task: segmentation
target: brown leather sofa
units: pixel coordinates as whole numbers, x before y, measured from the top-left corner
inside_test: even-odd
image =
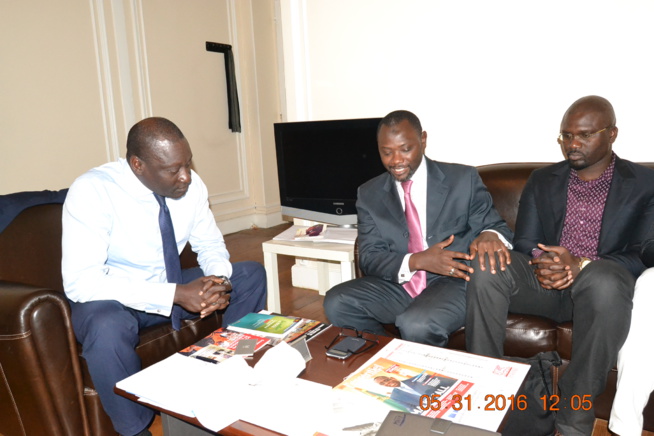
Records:
[[[21,212],[0,234],[0,434],[7,436],[33,436],[40,435],[65,436],[116,435],[108,416],[104,413],[72,329],[69,305],[63,291],[61,272],[61,204],[45,204],[30,207]],[[220,326],[223,318],[216,314],[204,319],[184,322],[180,331],[174,332],[169,324],[154,327],[143,331],[137,350],[145,368],[195,342]],[[188,248],[182,255],[183,267],[192,266],[196,260]]]
[[[571,358],[572,342],[572,321],[558,324],[551,320],[541,317],[509,313],[504,351],[506,356],[530,357],[542,351],[557,351],[563,361],[559,374],[564,371]],[[532,171],[548,164],[544,163],[503,163],[477,167],[479,172],[492,197],[496,208],[511,229],[515,229],[516,218],[520,196],[528,178]],[[617,372],[615,368],[610,372],[605,391],[595,399],[594,405],[596,417],[608,421],[616,387]],[[654,395],[652,395],[644,413],[644,430],[654,431]],[[465,329],[462,328],[451,336],[447,348],[465,350]],[[649,168],[654,168],[654,163],[645,163]],[[356,276],[361,276],[361,272],[357,266]]]

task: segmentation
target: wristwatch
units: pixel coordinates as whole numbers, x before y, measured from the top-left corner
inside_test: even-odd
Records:
[[[224,276],[226,275],[217,276],[217,278],[224,280],[222,284],[227,285],[231,287],[232,286],[231,282],[228,277]]]
[[[579,269],[580,271],[590,263],[591,263],[591,259],[590,259],[586,257],[581,257],[579,263]]]

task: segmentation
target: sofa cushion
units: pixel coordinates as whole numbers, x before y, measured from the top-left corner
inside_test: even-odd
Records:
[[[477,167],[480,176],[492,197],[495,208],[505,221],[511,230],[515,230],[515,225],[521,193],[531,172],[536,169],[549,164],[543,163],[501,163],[497,164],[485,165]]]

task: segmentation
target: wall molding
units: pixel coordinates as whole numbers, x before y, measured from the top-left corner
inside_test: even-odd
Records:
[[[107,32],[107,16],[105,12],[105,3],[101,0],[89,0],[90,9],[92,14],[91,20],[96,54],[96,61],[100,93],[101,105],[101,110],[103,119],[105,138],[105,150],[107,161],[112,161],[117,159],[119,151],[119,147],[118,134],[116,126],[116,106],[113,95],[113,85],[109,45],[109,38]]]
[[[242,131],[236,134],[236,142],[239,171],[239,180],[240,194],[232,193],[228,193],[210,194],[210,199],[216,201],[235,201],[250,198],[250,190],[248,174],[247,156],[245,144],[245,140],[250,131],[250,127],[247,121],[247,111],[241,109],[240,113],[241,121]],[[240,41],[238,37],[237,15],[236,11],[237,5],[236,0],[227,0],[226,4],[228,11],[228,31],[231,41],[229,42],[232,46],[233,50],[235,75],[238,79],[237,84],[237,94],[241,107],[244,100],[246,81],[241,69],[241,48]]]
[[[281,25],[282,56],[283,60],[280,74],[284,79],[284,120],[289,121],[303,121],[311,119],[311,90],[307,79],[311,77],[309,60],[310,55],[307,42],[308,38],[308,33],[306,11],[306,0],[279,0],[279,9]]]

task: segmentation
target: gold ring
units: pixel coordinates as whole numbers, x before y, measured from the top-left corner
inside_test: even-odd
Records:
[[[497,250],[495,251],[497,252],[501,252],[504,250],[501,248]]]

